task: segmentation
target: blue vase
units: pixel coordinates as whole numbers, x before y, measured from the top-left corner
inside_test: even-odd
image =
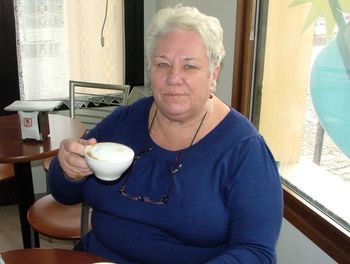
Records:
[[[310,88],[312,100],[315,109],[321,124],[324,129],[334,142],[345,154],[350,159],[350,74],[350,69],[345,66],[343,59],[336,40],[334,40],[328,44],[320,53],[316,59],[312,68],[310,80]],[[347,60],[350,60],[350,59],[347,55]]]

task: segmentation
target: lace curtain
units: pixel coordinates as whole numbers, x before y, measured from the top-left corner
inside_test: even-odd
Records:
[[[19,73],[20,93],[21,99],[42,99],[46,98],[66,96],[64,89],[60,89],[67,83],[68,73],[67,52],[64,42],[64,11],[63,0],[15,0],[16,37],[17,39],[17,53]]]
[[[16,27],[17,48],[20,94],[22,100],[65,98],[69,97],[69,80],[120,84],[124,84],[123,23],[123,0],[98,1],[94,0],[14,0]],[[104,42],[103,47],[101,44],[102,28],[105,15],[106,19],[103,32]]]

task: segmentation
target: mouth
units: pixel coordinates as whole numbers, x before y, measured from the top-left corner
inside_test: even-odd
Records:
[[[177,97],[184,96],[186,95],[182,93],[178,93],[170,92],[171,93],[166,93],[165,96],[173,97]]]

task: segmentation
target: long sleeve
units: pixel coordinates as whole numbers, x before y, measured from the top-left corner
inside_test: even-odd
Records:
[[[239,155],[234,162],[237,164],[234,168],[235,179],[230,190],[228,190],[227,198],[230,215],[230,231],[227,246],[223,253],[208,262],[209,264],[220,263],[247,263],[252,264],[257,263],[275,263],[275,247],[281,225],[283,209],[282,198],[282,191],[280,179],[274,160],[270,152],[265,145],[263,141],[258,138],[248,140],[250,141],[239,148]]]
[[[49,176],[48,181],[50,190],[55,199],[60,202],[64,204],[75,204],[83,201],[83,195],[84,185],[86,180],[76,181],[71,180],[66,177],[63,172],[59,164],[58,158],[56,156],[51,162],[49,169]]]

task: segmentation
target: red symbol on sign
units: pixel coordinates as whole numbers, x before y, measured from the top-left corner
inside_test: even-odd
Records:
[[[24,126],[27,127],[32,127],[32,118],[24,118]]]

